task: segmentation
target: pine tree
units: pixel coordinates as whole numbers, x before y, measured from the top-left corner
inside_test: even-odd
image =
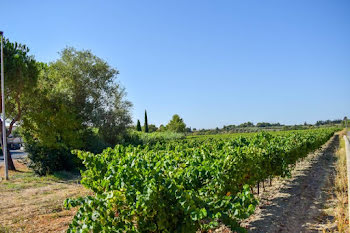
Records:
[[[141,124],[139,120],[137,120],[137,124],[136,129],[138,131],[142,131],[141,126]]]
[[[147,112],[145,109],[145,118],[144,129],[147,134],[149,132],[148,121],[147,116]]]

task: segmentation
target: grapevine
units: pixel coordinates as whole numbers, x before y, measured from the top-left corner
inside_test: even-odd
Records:
[[[282,132],[273,134],[264,132],[252,135],[243,135],[228,137],[207,138],[203,139],[193,138],[135,147],[118,145],[114,148],[109,148],[97,155],[88,152],[74,151],[82,160],[87,169],[82,172],[82,184],[93,191],[94,195],[73,200],[68,198],[64,203],[67,208],[80,206],[77,213],[69,227],[67,232],[195,232],[199,229],[203,232],[216,228],[221,222],[236,232],[245,231],[239,225],[240,221],[250,216],[254,211],[257,204],[257,200],[250,191],[251,187],[268,178],[289,176],[292,169],[296,162],[325,143],[334,133],[338,129],[332,128]]]

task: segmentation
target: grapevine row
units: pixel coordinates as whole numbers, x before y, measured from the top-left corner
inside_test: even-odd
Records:
[[[94,195],[73,200],[69,199],[64,203],[67,208],[76,206],[80,207],[69,228],[68,232],[195,232],[199,230],[206,231],[216,227],[222,222],[236,232],[244,231],[239,225],[239,221],[246,218],[254,212],[257,201],[250,191],[251,187],[268,178],[288,176],[296,162],[325,143],[334,133],[338,129],[330,128],[289,132],[274,134],[263,132],[250,136],[235,136],[222,138],[190,139],[161,143],[151,146],[126,147],[119,145],[113,149],[109,148],[97,155],[87,152],[77,151],[78,156],[83,160],[86,170],[82,172],[82,183],[93,191]]]

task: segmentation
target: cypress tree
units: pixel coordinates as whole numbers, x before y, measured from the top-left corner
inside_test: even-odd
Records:
[[[137,124],[136,129],[138,131],[142,131],[140,122],[141,121],[137,120]]]
[[[149,131],[148,122],[146,109],[145,112],[145,120],[144,129],[147,134]]]

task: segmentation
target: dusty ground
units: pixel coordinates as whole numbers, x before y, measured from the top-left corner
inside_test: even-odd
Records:
[[[260,203],[256,210],[256,213],[242,224],[248,229],[248,232],[260,233],[267,232],[271,233],[276,232],[322,232],[333,231],[335,227],[332,214],[327,213],[328,206],[332,205],[329,191],[332,189],[332,183],[334,178],[335,152],[339,145],[339,136],[337,135],[331,139],[318,151],[310,155],[305,159],[297,164],[292,174],[292,177],[287,179],[274,180],[272,186],[267,185],[265,190],[259,197]]]
[[[19,172],[10,172],[10,181],[1,180],[0,185],[0,233],[5,232],[38,232],[42,233],[47,232],[65,232],[76,210],[65,210],[62,206],[64,200],[69,197],[74,197],[86,195],[89,192],[78,183],[78,177],[68,173],[60,173],[61,177],[54,176],[40,177],[35,176],[26,166],[18,161],[14,161]],[[3,167],[0,167],[0,172],[2,178],[3,176]]]

